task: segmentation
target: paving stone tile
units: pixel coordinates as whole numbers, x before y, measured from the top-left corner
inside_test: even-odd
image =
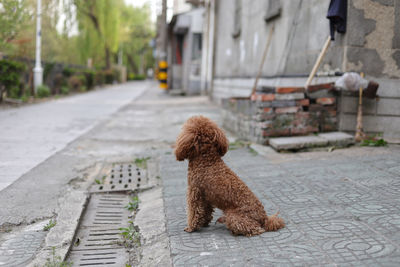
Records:
[[[168,160],[162,163],[161,173],[168,173],[169,168],[173,169],[174,175],[163,175],[164,193],[167,221],[168,234],[170,238],[174,266],[364,266],[397,266],[400,259],[399,245],[400,241],[400,200],[399,196],[400,180],[397,171],[397,154],[364,156],[355,158],[333,157],[329,159],[293,161],[276,164],[271,163],[261,156],[251,156],[246,148],[230,151],[224,159],[260,199],[269,215],[279,210],[287,225],[277,232],[270,232],[254,237],[233,236],[223,225],[213,223],[222,214],[218,209],[210,226],[190,235],[182,230],[186,225],[185,197],[186,183],[179,179],[186,176],[187,165]],[[183,166],[180,170],[177,164]]]

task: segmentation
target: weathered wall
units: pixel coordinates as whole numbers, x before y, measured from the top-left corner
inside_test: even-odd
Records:
[[[262,55],[271,25],[275,23],[275,31],[262,73],[259,85],[286,86],[304,86],[307,77],[329,33],[329,21],[325,18],[330,0],[281,0],[282,8],[281,17],[267,24],[264,19],[270,1],[262,0],[242,0],[242,10],[241,33],[238,37],[233,38],[235,4],[232,0],[217,0],[216,20],[217,24],[215,37],[214,64],[214,76],[212,97],[217,100],[231,96],[249,96],[260,64]],[[336,39],[331,45],[320,67],[320,71],[364,71],[368,79],[373,79],[380,83],[379,100],[365,100],[364,130],[371,133],[384,133],[385,137],[400,137],[400,85],[397,80],[400,76],[400,0],[348,0],[348,11],[347,34],[336,34]],[[355,97],[342,96],[339,129],[346,131],[354,131],[357,108]],[[321,77],[314,79],[313,84],[334,81],[337,77]]]

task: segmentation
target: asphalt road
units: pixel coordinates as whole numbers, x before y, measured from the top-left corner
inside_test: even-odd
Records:
[[[140,96],[150,84],[149,82],[133,82],[112,86],[87,93],[18,108],[0,110],[0,191],[14,182],[24,174],[59,151],[66,147],[66,145],[88,131],[101,121],[106,119],[120,108]]]

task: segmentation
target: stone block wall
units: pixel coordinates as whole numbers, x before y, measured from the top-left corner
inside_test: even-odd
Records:
[[[235,97],[222,99],[223,113],[223,124],[225,128],[233,132],[240,138],[263,144],[268,144],[269,137],[305,135],[320,132],[336,131],[338,128],[337,109],[338,105],[338,93],[332,83],[311,86],[307,92],[304,87],[262,87],[254,94],[250,98],[242,97]]]

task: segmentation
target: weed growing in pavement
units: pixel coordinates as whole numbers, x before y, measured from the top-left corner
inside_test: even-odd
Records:
[[[378,139],[378,138],[373,137],[371,138],[366,139],[359,145],[364,146],[372,146],[374,147],[385,146],[387,145],[387,141],[386,141],[382,138]]]
[[[52,259],[47,259],[46,263],[45,263],[44,267],[70,267],[74,264],[71,262],[67,262],[63,261],[61,257],[55,255],[55,247],[52,247]]]
[[[134,196],[133,198],[132,196],[132,201],[129,202],[127,206],[124,207],[130,211],[136,211],[138,209],[139,203],[140,202],[138,196]]]
[[[152,157],[144,157],[140,158],[136,158],[134,161],[134,163],[135,163],[137,167],[145,169],[147,168],[147,161]]]
[[[48,231],[53,227],[56,225],[56,221],[52,219],[50,219],[50,220],[43,228],[44,231]]]
[[[132,221],[128,222],[130,223],[128,227],[123,227],[118,229],[122,232],[120,234],[122,235],[125,240],[126,245],[129,246],[131,242],[132,242],[139,246],[141,245],[140,238],[140,234],[137,228],[137,227],[134,226]]]
[[[230,142],[229,145],[229,150],[235,150],[241,148],[248,148],[249,152],[253,155],[255,156],[258,155],[258,152],[252,148],[250,146],[250,142],[241,140],[237,140],[234,142]]]
[[[104,182],[106,178],[105,174],[101,179],[102,180],[98,179],[95,179],[96,184],[104,184]]]
[[[233,150],[245,147],[248,147],[249,146],[249,142],[248,142],[241,140],[237,140],[234,142],[230,142],[229,145],[229,150]]]
[[[254,156],[257,156],[258,154],[258,152],[256,150],[249,146],[248,148],[250,153]]]

